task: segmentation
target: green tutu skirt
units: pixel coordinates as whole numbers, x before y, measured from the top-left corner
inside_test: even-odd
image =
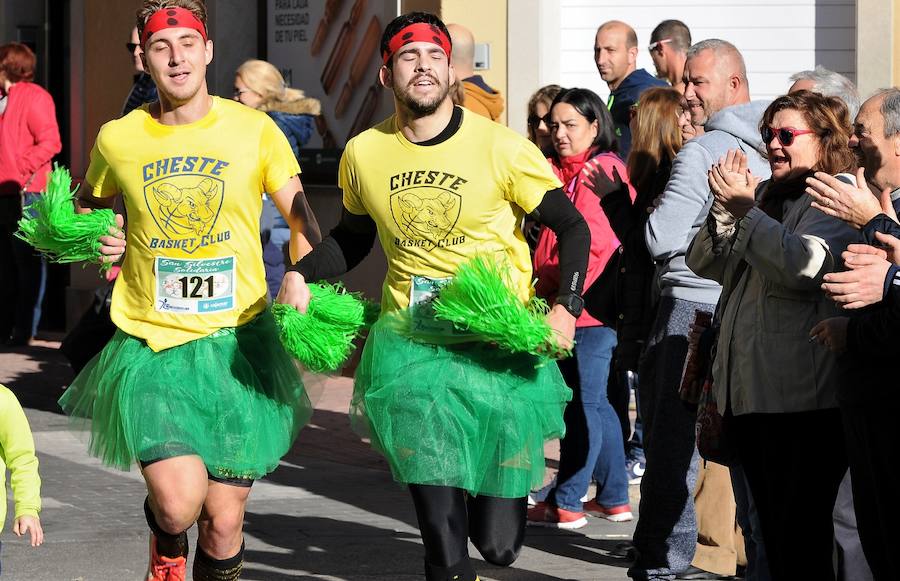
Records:
[[[257,479],[274,470],[313,411],[302,381],[300,368],[281,346],[273,316],[267,310],[251,322],[240,327],[222,329],[206,337],[159,352],[152,351],[145,342],[119,330],[103,350],[81,372],[59,401],[64,412],[76,418],[90,419],[90,452],[107,464],[127,471],[134,461],[146,462],[184,455],[200,455],[210,473],[216,477]]]
[[[531,489],[541,485],[544,477],[544,441],[564,436],[563,410],[573,394],[566,385],[555,362],[525,354],[510,354],[486,343],[433,344],[417,341],[397,332],[396,317],[389,315],[379,320],[370,331],[357,372],[350,416],[357,432],[371,439],[372,445],[386,457],[395,479],[403,483],[447,486],[465,489],[472,494],[511,498],[525,497]]]

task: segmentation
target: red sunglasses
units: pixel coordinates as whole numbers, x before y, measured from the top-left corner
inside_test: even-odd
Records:
[[[776,136],[781,145],[786,147],[792,144],[796,136],[807,134],[814,134],[816,131],[808,130],[802,130],[788,127],[782,128],[775,128],[766,126],[761,129],[761,134],[764,144],[768,145],[772,140]]]

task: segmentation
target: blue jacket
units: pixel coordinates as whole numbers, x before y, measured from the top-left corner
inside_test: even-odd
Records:
[[[615,90],[611,92],[607,103],[615,126],[620,156],[623,160],[627,160],[631,145],[630,122],[630,107],[639,100],[639,95],[649,88],[659,86],[669,86],[666,82],[650,75],[643,69],[637,69],[627,76]]]
[[[269,111],[268,113],[285,135],[292,148],[295,157],[299,159],[300,151],[307,143],[315,130],[315,116],[308,114],[296,114],[277,111]]]

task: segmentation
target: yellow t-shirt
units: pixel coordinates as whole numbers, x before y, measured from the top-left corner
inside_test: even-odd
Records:
[[[395,116],[351,139],[340,162],[339,180],[345,208],[353,214],[371,216],[377,225],[380,241],[387,257],[388,269],[383,287],[382,308],[386,312],[409,306],[413,277],[444,279],[454,276],[457,267],[477,254],[489,254],[510,264],[514,284],[523,300],[530,298],[532,269],[529,250],[519,227],[523,216],[537,208],[546,192],[561,186],[547,161],[536,146],[511,130],[463,109],[463,121],[457,132],[443,143],[427,146],[417,145],[407,140],[398,129]]]
[[[268,115],[235,102],[214,97],[212,107],[202,119],[187,125],[165,126],[152,119],[145,106],[104,125],[97,137],[86,178],[93,188],[92,196],[103,198],[123,193],[127,215],[127,250],[120,276],[115,284],[111,309],[112,321],[126,333],[144,339],[155,352],[209,335],[219,329],[244,324],[265,308],[267,293],[259,230],[263,192],[275,192],[301,171],[286,138]]]

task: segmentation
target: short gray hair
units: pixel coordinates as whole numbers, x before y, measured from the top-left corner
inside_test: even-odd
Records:
[[[686,54],[688,60],[707,50],[712,50],[718,60],[726,56],[731,56],[735,57],[739,66],[739,71],[744,82],[747,83],[747,75],[745,63],[743,57],[738,49],[731,43],[727,41],[719,39],[707,39],[696,43],[689,48]]]
[[[878,90],[870,99],[878,97],[883,97],[880,109],[884,122],[884,126],[883,133],[886,138],[896,136],[900,131],[900,88],[892,87]]]
[[[858,92],[854,84],[845,76],[817,64],[814,70],[801,71],[790,76],[790,81],[795,82],[802,80],[808,80],[814,82],[813,91],[828,97],[836,97],[842,100],[847,106],[851,120],[855,119],[860,106],[860,100]]]

